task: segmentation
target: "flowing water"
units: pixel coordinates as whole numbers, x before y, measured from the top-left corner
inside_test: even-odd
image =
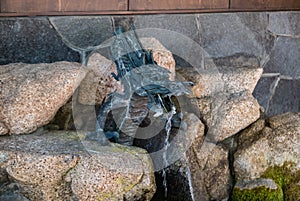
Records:
[[[170,166],[169,165],[167,157],[167,150],[170,145],[169,142],[170,135],[172,126],[171,121],[173,116],[176,112],[176,108],[173,105],[171,110],[167,115],[167,121],[165,126],[166,134],[166,138],[164,144],[164,148],[163,157],[164,167],[166,167]],[[165,201],[167,198],[168,191],[167,182],[167,178],[166,169],[164,168],[162,171],[163,183],[164,191],[164,195]]]
[[[192,201],[195,201],[194,196],[194,192],[192,182],[191,174],[189,166],[187,164],[186,169],[186,174],[188,181],[190,193],[191,193],[191,197]]]

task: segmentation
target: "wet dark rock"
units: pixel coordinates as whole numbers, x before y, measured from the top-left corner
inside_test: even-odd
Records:
[[[300,112],[300,92],[299,88],[300,84],[300,79],[292,80],[283,80],[282,78],[279,82],[277,87],[275,93],[270,101],[270,104],[269,109],[267,112],[267,116],[272,116],[288,112]]]
[[[267,108],[268,110],[269,102],[269,101],[272,96],[272,91],[278,81],[279,77],[279,74],[278,76],[274,75],[276,76],[265,77],[261,77],[257,84],[253,93],[253,95],[257,100],[262,107],[263,107],[266,112],[267,113],[268,113]]]
[[[3,201],[30,201],[25,197],[21,194],[20,184],[19,186],[17,183],[8,183],[8,184],[0,186],[0,200]]]
[[[63,43],[62,39],[55,30],[49,22],[47,18],[39,17],[37,18],[1,18],[0,21],[0,65],[11,63],[23,62],[24,63],[49,63],[59,61],[69,61],[78,62],[80,61],[80,57],[79,53],[74,51],[68,47]]]
[[[295,78],[300,77],[300,59],[299,55],[300,49],[300,38],[280,37],[276,40],[275,48],[274,46],[274,48],[270,55],[270,59],[264,68],[264,73],[279,73],[283,76],[289,76]]]

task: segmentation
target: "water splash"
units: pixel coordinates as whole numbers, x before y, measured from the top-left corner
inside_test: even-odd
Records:
[[[168,167],[169,165],[167,157],[167,151],[170,145],[169,141],[172,125],[172,121],[171,121],[174,115],[175,113],[176,115],[176,108],[173,104],[171,110],[171,111],[167,113],[167,121],[165,127],[166,132],[166,136],[164,144],[163,160],[164,166],[165,167]],[[167,199],[168,190],[167,183],[167,179],[166,168],[164,168],[162,171],[163,182],[164,192],[164,198]],[[164,105],[163,106],[164,108]]]

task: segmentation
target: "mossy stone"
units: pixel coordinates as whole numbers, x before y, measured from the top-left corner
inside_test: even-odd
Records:
[[[300,200],[300,170],[295,170],[295,164],[291,162],[286,162],[281,166],[277,166],[269,167],[262,176],[264,178],[270,178],[276,182],[282,189],[284,194],[285,201],[296,201]]]
[[[238,182],[234,188],[232,197],[232,201],[283,201],[284,197],[283,192],[279,185],[275,184],[275,182],[270,179],[269,180],[265,179],[260,179],[256,180],[242,182]]]
[[[291,184],[288,186],[287,186],[285,194],[286,195],[285,197],[285,201],[299,201],[300,199],[300,181],[299,183],[295,183]]]

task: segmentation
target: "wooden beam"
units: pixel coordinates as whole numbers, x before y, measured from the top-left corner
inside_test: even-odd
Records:
[[[259,10],[280,9],[299,9],[300,7],[300,0],[245,0],[231,0],[230,7],[230,8],[235,9],[255,9]]]
[[[58,0],[60,1],[60,5],[61,11],[67,12],[68,11],[79,11],[83,12],[88,11],[123,11],[127,10],[128,6],[128,0],[80,0],[76,1],[72,0]]]
[[[58,11],[58,4],[57,0],[1,0],[1,12],[8,12],[6,13],[15,12],[49,12]]]
[[[191,10],[200,9],[225,9],[229,7],[229,0],[129,0],[129,10],[131,11],[152,10],[182,10],[193,9]]]
[[[78,15],[76,16],[97,15],[140,15],[161,14],[181,14],[202,13],[217,13],[238,12],[257,12],[266,11],[262,9],[256,10],[258,9],[196,9],[194,10],[164,10],[142,11],[105,11],[83,12],[30,12],[8,13],[0,13],[0,17],[17,17],[22,16],[26,17],[41,16],[73,16]],[[281,9],[269,9],[267,10],[271,12],[274,11],[300,11],[300,8],[296,9],[285,9],[279,8]]]

